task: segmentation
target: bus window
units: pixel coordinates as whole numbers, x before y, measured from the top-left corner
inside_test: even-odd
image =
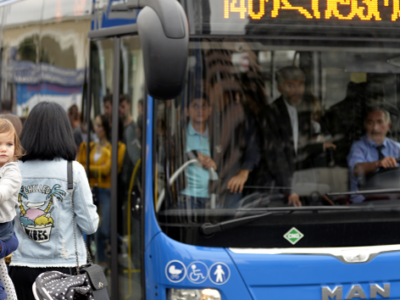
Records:
[[[143,199],[142,174],[142,164],[143,116],[144,82],[143,60],[141,46],[139,36],[121,38],[121,47],[119,116],[122,121],[123,129],[123,137],[122,141],[126,146],[126,151],[122,162],[122,166],[119,176],[118,209],[118,219],[122,221],[118,223],[118,234],[121,238],[121,246],[118,253],[124,274],[121,281],[122,285],[120,292],[120,297],[126,299],[142,299],[141,284],[141,275],[142,271],[141,258],[141,214],[139,208]]]
[[[90,124],[93,131],[89,134],[90,140],[82,141],[80,145],[77,160],[86,168],[95,205],[97,206],[99,215],[102,221],[96,233],[89,238],[89,244],[95,259],[96,263],[102,266],[106,275],[110,277],[110,260],[109,256],[110,246],[110,227],[111,183],[111,137],[111,125],[119,120],[113,121],[111,115],[105,111],[105,107],[108,102],[112,102],[112,97],[113,87],[112,83],[113,61],[113,40],[105,40],[90,43],[91,54],[91,80],[92,106],[88,108],[90,111]],[[118,157],[124,155],[125,149],[125,145],[119,145]],[[89,151],[89,161],[87,156]]]
[[[120,64],[119,93],[117,97],[114,92],[113,78],[114,66],[114,38],[91,42],[91,89],[93,100],[91,115],[94,131],[92,142],[88,145],[84,143],[79,154],[81,163],[86,165],[86,147],[90,147],[89,151],[90,163],[89,180],[94,194],[102,222],[91,244],[96,253],[96,262],[103,267],[107,276],[111,276],[110,208],[114,200],[117,204],[117,217],[119,221],[117,226],[118,242],[118,261],[122,270],[119,293],[121,298],[128,299],[138,299],[142,298],[141,289],[141,274],[142,270],[141,259],[141,216],[140,209],[143,196],[142,179],[142,159],[144,78],[142,53],[139,38],[135,36],[120,38]],[[117,188],[117,199],[111,199],[111,191],[113,187],[111,179],[111,155],[114,150],[111,145],[112,139],[112,129],[118,123],[118,129]],[[114,101],[118,98],[118,106]],[[116,115],[115,108],[119,111]]]
[[[180,97],[168,103],[158,101],[157,128],[157,139],[163,139],[163,143],[157,143],[156,157],[163,157],[164,162],[156,165],[166,178],[174,178],[173,184],[165,181],[158,183],[158,201],[156,207],[160,220],[171,222],[216,222],[271,210],[278,215],[309,208],[357,205],[381,201],[391,205],[398,196],[369,193],[357,196],[357,190],[395,188],[400,174],[395,168],[400,154],[400,146],[397,142],[399,129],[398,76],[399,68],[386,62],[399,55],[397,48],[384,49],[374,48],[367,53],[355,45],[327,49],[315,46],[295,45],[281,49],[276,45],[253,40],[248,42],[241,40],[227,39],[222,40],[193,40],[190,44],[189,70],[186,88]],[[376,149],[381,143],[385,146],[381,152]]]

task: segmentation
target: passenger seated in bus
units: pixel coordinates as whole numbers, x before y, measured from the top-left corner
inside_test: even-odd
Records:
[[[390,115],[389,112],[381,108],[371,108],[366,115],[364,123],[366,134],[358,141],[354,142],[347,158],[350,174],[350,189],[354,191],[358,190],[359,181],[367,175],[377,171],[381,168],[385,169],[399,166],[395,158],[400,158],[400,144],[386,137],[391,125]],[[357,203],[362,202],[365,198],[361,195],[356,195],[351,198],[352,203]]]
[[[381,107],[390,113],[392,122],[391,131],[396,135],[399,128],[400,111],[397,108],[384,100],[384,89],[382,83],[377,81],[359,83],[349,82],[347,86],[346,98],[330,107],[325,115],[327,122],[327,126],[329,130],[336,142],[337,148],[335,154],[335,159],[336,165],[347,167],[347,156],[353,142],[360,139],[364,133],[364,117],[367,110],[372,107]]]
[[[265,130],[265,153],[268,169],[275,181],[275,185],[285,187],[287,192],[289,205],[300,206],[302,205],[298,194],[291,190],[293,173],[297,170],[309,168],[313,166],[312,159],[330,148],[336,149],[336,146],[330,142],[321,143],[316,141],[315,136],[321,133],[319,121],[320,111],[318,100],[312,95],[305,94],[305,74],[300,68],[293,66],[289,66],[281,69],[276,73],[277,86],[281,96],[272,103],[267,109],[267,124]]]
[[[181,207],[194,208],[196,209],[205,208],[209,201],[209,184],[210,176],[209,169],[212,168],[215,172],[217,168],[215,161],[211,158],[209,135],[208,120],[211,114],[212,110],[207,96],[204,94],[191,100],[187,108],[185,108],[185,115],[189,118],[186,130],[186,139],[185,152],[189,159],[192,159],[196,157],[200,164],[201,165],[193,165],[188,166],[185,172],[187,183],[186,188],[181,192],[184,196],[180,204]]]

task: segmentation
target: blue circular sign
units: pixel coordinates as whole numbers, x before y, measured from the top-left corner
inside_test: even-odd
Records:
[[[206,265],[202,262],[198,261],[195,261],[190,264],[187,269],[187,278],[193,283],[198,284],[202,283],[207,279],[208,275],[208,269]]]
[[[226,283],[229,280],[230,276],[230,270],[228,266],[224,263],[219,262],[212,265],[209,270],[209,277],[211,281],[212,282],[217,285],[221,285]]]
[[[174,283],[176,283],[180,282],[185,278],[186,274],[186,270],[185,265],[181,262],[177,260],[174,260],[169,262],[166,266],[165,270],[166,276],[168,280]]]

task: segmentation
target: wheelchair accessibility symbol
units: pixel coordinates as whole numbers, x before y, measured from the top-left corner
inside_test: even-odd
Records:
[[[180,282],[185,278],[186,274],[186,270],[185,265],[181,262],[177,260],[174,260],[169,262],[166,266],[165,270],[166,276],[168,280],[174,283],[176,283]]]
[[[207,279],[208,275],[208,270],[207,266],[203,263],[199,261],[195,261],[197,262],[192,262],[188,267],[187,274],[188,272],[187,278],[193,283],[198,284],[202,283]]]
[[[226,283],[229,280],[230,276],[230,270],[228,266],[225,264],[220,262],[212,265],[209,270],[209,277],[211,281],[212,282],[217,285],[221,285]]]

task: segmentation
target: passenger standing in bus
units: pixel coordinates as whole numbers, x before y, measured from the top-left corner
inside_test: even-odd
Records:
[[[140,157],[140,152],[136,151],[134,143],[137,137],[136,130],[136,124],[133,119],[132,114],[132,104],[130,96],[127,94],[120,95],[119,108],[119,117],[122,122],[123,126],[123,136],[122,141],[126,146],[126,154],[125,154],[120,175],[118,194],[118,214],[119,218],[122,218],[124,214],[124,207],[126,207],[125,203],[126,204],[129,197],[129,191],[131,178],[135,167]],[[122,235],[123,229],[122,221],[118,225],[118,230]]]
[[[211,158],[208,120],[212,111],[208,97],[204,94],[190,99],[188,105],[185,109],[185,113],[189,121],[186,130],[186,134],[185,152],[189,160],[195,158],[199,160],[199,165],[191,165],[187,167],[185,174],[186,174],[187,184],[186,188],[182,191],[183,197],[180,201],[180,207],[184,207],[198,209],[205,208],[210,199],[209,190],[210,171],[216,171],[217,167],[213,159]]]
[[[276,74],[277,86],[281,96],[272,103],[267,109],[267,122],[264,127],[266,140],[265,147],[265,160],[268,165],[268,169],[275,181],[275,185],[285,187],[289,205],[302,206],[299,195],[292,191],[292,181],[293,173],[297,170],[306,168],[312,166],[311,159],[329,148],[335,149],[335,145],[329,142],[321,143],[315,142],[315,136],[320,133],[320,125],[316,116],[318,116],[319,106],[318,100],[312,95],[305,95],[305,74],[300,68],[293,66],[281,68]]]
[[[218,167],[220,180],[216,184],[220,186],[216,190],[219,198],[219,202],[225,208],[235,208],[239,206],[243,195],[244,184],[248,181],[250,174],[260,161],[259,135],[255,123],[255,116],[249,107],[244,105],[244,96],[240,91],[232,92],[224,94],[225,99],[221,115],[222,123],[216,128],[212,127],[216,131],[219,127],[221,131],[219,141],[213,140],[214,141],[210,144],[219,150],[214,157]],[[217,141],[219,146],[214,146]]]
[[[119,111],[119,116],[123,123],[124,128],[123,131],[123,140],[121,140],[125,143],[127,150],[127,155],[124,164],[132,164],[131,170],[141,156],[136,152],[134,150],[133,142],[137,139],[136,132],[136,124],[132,117],[132,109],[131,100],[129,95],[124,94],[120,96]],[[133,173],[129,172],[129,176]]]
[[[84,169],[79,163],[75,162],[76,152],[71,128],[66,111],[58,103],[41,102],[32,109],[25,123],[21,136],[21,144],[26,151],[26,155],[22,157],[18,163],[22,176],[22,187],[19,193],[19,205],[13,228],[21,245],[13,254],[10,271],[10,275],[16,288],[18,299],[23,300],[33,300],[32,285],[39,274],[48,271],[58,271],[68,274],[74,274],[76,265],[76,260],[73,236],[71,201],[74,201],[74,211],[76,226],[78,256],[81,263],[88,261],[82,233],[91,234],[96,232],[99,220],[93,200],[86,174]],[[67,179],[67,161],[73,161],[73,193],[68,192]]]
[[[384,169],[397,167],[398,165],[396,159],[400,157],[400,143],[394,141],[386,137],[391,125],[390,113],[382,108],[371,108],[366,115],[364,123],[366,134],[358,141],[354,142],[347,158],[350,174],[350,189],[353,191],[357,191],[360,180],[382,168]],[[361,203],[365,198],[361,195],[356,195],[350,198],[353,203]]]
[[[106,250],[110,237],[110,221],[111,181],[111,159],[112,149],[110,141],[111,139],[111,129],[109,119],[106,115],[100,115],[96,117],[94,130],[99,140],[97,143],[93,142],[90,143],[89,180],[90,186],[95,194],[100,212],[101,218],[100,226],[95,238],[96,242],[97,258],[100,265],[106,268],[107,264]],[[118,172],[120,172],[126,149],[125,144],[118,142]],[[82,143],[78,160],[86,169],[86,155],[87,143]]]
[[[105,114],[111,123],[112,120],[112,109],[113,95],[111,94],[106,94],[103,98],[103,106],[104,116]]]

